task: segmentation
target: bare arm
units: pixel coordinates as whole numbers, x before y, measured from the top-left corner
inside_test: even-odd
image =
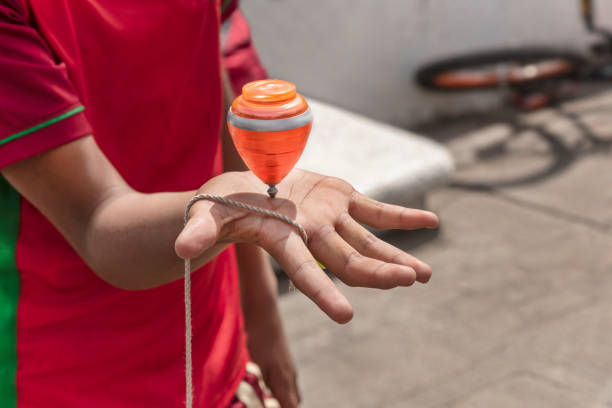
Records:
[[[154,287],[174,280],[182,276],[182,261],[174,253],[174,242],[182,228],[185,204],[195,192],[141,194],[130,188],[98,148],[92,137],[86,137],[2,169],[2,173],[13,186],[32,203],[54,224],[91,268],[105,281],[124,289],[142,289]],[[225,245],[221,244],[207,250],[195,261],[194,266],[200,266],[212,259]]]
[[[230,242],[247,242],[257,244],[275,257],[297,286],[334,320],[344,323],[352,318],[352,309],[347,300],[318,266],[315,256],[348,285],[384,288],[412,285],[416,279],[423,282],[429,279],[432,269],[415,258],[375,238],[357,223],[361,222],[377,228],[395,228],[410,229],[437,226],[435,214],[376,202],[360,194],[344,181],[296,169],[280,185],[278,197],[272,201],[263,192],[263,183],[249,172],[228,172],[208,180],[197,192],[227,196],[253,205],[270,209],[296,219],[305,229],[309,237],[307,247],[293,228],[283,222],[207,201],[199,201],[192,208],[187,226],[179,234],[185,202],[195,192],[147,194],[140,194],[129,188],[99,149],[91,137],[86,137],[2,169],[7,179],[56,226],[82,257],[101,278],[114,285],[128,289],[150,288],[173,280],[181,276],[180,260],[175,257],[171,243],[176,238],[174,249],[180,257],[193,259],[195,268],[209,261]]]

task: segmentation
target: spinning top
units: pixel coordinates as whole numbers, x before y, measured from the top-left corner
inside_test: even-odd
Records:
[[[301,155],[306,144],[312,125],[313,116],[305,99],[297,92],[294,84],[280,80],[262,80],[248,83],[242,87],[242,94],[235,99],[227,115],[228,127],[237,151],[247,166],[260,180],[269,185],[268,193],[273,199],[277,192],[276,186],[293,168]]]

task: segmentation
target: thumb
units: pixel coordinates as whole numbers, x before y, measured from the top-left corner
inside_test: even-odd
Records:
[[[197,257],[216,243],[219,231],[219,227],[210,212],[210,203],[201,203],[204,205],[198,205],[197,210],[195,207],[191,210],[196,214],[192,215],[178,236],[175,242],[175,251],[180,258],[187,259],[192,259]]]

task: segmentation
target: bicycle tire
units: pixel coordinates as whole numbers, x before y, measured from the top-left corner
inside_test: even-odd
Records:
[[[482,52],[444,59],[424,66],[417,71],[415,80],[420,86],[426,89],[442,91],[461,91],[496,88],[505,84],[516,87],[554,79],[577,77],[582,67],[586,65],[586,60],[579,54],[571,51],[559,50],[552,48],[524,48]],[[490,69],[491,65],[500,67],[503,63],[513,66],[508,72],[502,72],[498,69]]]

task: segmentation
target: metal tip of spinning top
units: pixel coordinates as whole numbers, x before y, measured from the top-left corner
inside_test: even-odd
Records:
[[[268,189],[267,192],[271,198],[275,198],[275,197],[278,192],[278,191],[274,184],[270,184]]]

